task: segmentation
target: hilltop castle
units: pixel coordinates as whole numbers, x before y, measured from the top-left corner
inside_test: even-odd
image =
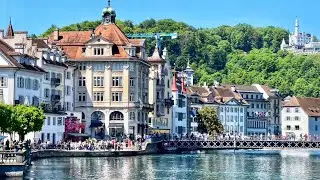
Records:
[[[314,36],[308,33],[302,32],[300,32],[300,27],[298,19],[296,19],[295,26],[295,30],[293,33],[289,34],[289,43],[287,44],[284,39],[282,40],[281,47],[282,50],[287,50],[295,53],[304,54],[308,54],[319,53],[320,51],[320,42],[315,42],[315,40]]]

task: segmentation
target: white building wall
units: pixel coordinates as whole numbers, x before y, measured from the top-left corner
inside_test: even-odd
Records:
[[[284,136],[295,135],[296,138],[299,138],[302,133],[303,137],[304,135],[309,134],[309,118],[307,114],[305,113],[301,107],[283,107],[282,112],[281,110],[282,131],[282,135]],[[300,127],[298,128],[300,129],[296,129],[296,126]]]
[[[219,119],[220,119],[222,124],[224,127],[224,131],[227,133],[233,134],[246,135],[246,128],[247,130],[246,121],[246,110],[244,106],[240,106],[235,103],[230,103],[232,104],[224,105],[220,105],[219,112],[218,114],[220,115]]]
[[[174,101],[173,112],[172,134],[179,135],[188,133],[187,132],[187,126],[188,128],[187,119],[187,98],[188,97],[184,98],[184,107],[178,107],[178,98],[179,94],[178,92],[174,92],[172,93]],[[182,113],[183,115],[182,121],[181,119],[179,122],[179,113]],[[180,134],[179,131],[179,127],[182,128],[182,132]]]

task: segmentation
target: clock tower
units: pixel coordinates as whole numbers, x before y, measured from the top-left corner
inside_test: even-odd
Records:
[[[110,0],[108,0],[108,7],[104,8],[102,12],[102,23],[105,24],[111,24],[115,23],[116,13],[114,9],[110,6]]]

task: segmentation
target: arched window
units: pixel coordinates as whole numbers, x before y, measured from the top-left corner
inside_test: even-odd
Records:
[[[120,54],[119,49],[117,46],[118,45],[113,45],[112,48],[112,55],[119,54]]]
[[[110,121],[123,121],[124,119],[124,117],[122,113],[118,111],[114,111],[116,112],[112,112],[110,115]]]
[[[92,113],[91,118],[92,121],[98,121],[105,120],[105,116],[103,112],[100,111],[96,111]]]

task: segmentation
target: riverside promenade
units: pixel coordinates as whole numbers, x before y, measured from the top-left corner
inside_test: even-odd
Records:
[[[119,150],[112,149],[86,150],[81,150],[75,149],[71,150],[63,149],[49,149],[33,150],[32,153],[32,160],[35,160],[43,158],[67,157],[112,157],[131,156],[146,155],[157,154],[161,151],[162,147],[161,146],[161,142],[157,142],[159,143],[148,143],[139,150],[138,148],[126,148]]]
[[[15,177],[19,176],[23,176],[24,170],[25,172],[26,167],[30,161],[29,160],[29,156],[27,151],[23,150],[23,151],[16,152],[10,151],[0,151],[0,178],[4,176]]]

